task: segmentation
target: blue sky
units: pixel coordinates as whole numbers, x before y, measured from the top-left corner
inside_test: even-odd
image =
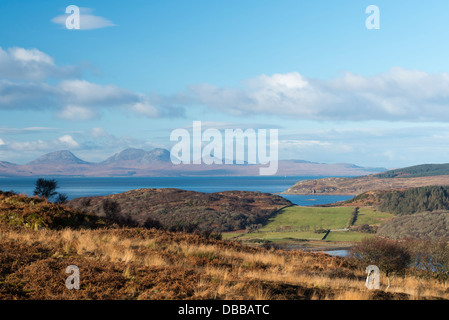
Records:
[[[0,8],[0,160],[25,163],[47,152],[68,149],[87,161],[99,161],[127,147],[145,148],[170,147],[169,135],[173,129],[192,126],[192,121],[202,121],[207,127],[226,128],[279,128],[279,158],[332,163],[347,162],[365,166],[399,167],[423,163],[449,163],[449,49],[447,15],[449,3],[441,1],[364,0],[330,1],[326,0],[310,1],[291,0],[167,1],[26,1],[1,0]],[[67,30],[58,20],[69,4],[82,8],[82,18],[88,16],[92,22],[88,30]],[[380,8],[380,30],[369,30],[365,27],[366,7],[373,4]]]

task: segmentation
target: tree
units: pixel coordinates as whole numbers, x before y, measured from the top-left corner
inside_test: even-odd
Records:
[[[42,197],[48,200],[49,199],[57,195],[58,194],[55,190],[58,188],[58,184],[56,180],[52,179],[46,179],[40,178],[36,181],[35,185],[34,194],[36,196]]]
[[[390,284],[390,275],[402,274],[410,264],[411,260],[411,256],[407,249],[398,242],[393,240],[379,238],[373,237],[375,238],[365,238],[352,249],[351,254],[355,261],[364,265],[376,265],[381,271],[385,272],[388,282],[388,288]]]
[[[63,193],[59,193],[56,199],[55,203],[59,204],[63,204],[67,202],[68,198],[68,195]]]

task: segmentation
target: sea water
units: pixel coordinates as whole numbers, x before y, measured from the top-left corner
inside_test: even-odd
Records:
[[[95,196],[100,196],[120,193],[134,189],[151,188],[175,188],[208,193],[239,190],[242,191],[256,191],[275,194],[285,191],[299,181],[322,178],[324,177],[296,176],[281,177],[275,176],[233,177],[203,177],[109,177],[105,178],[83,177],[50,177],[57,180],[59,187],[58,192],[67,194],[69,200],[80,197]],[[297,205],[304,206],[310,206],[331,203],[350,199],[353,196],[315,195],[288,195],[282,194],[282,196]],[[0,178],[0,190],[5,191],[13,191],[31,196],[33,193],[36,177],[28,177],[24,178]]]

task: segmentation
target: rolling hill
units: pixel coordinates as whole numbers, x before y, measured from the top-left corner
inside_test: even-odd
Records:
[[[410,215],[399,216],[392,220],[387,222],[380,227],[377,233],[378,236],[393,239],[412,239],[435,240],[445,240],[449,239],[449,211],[443,211],[427,212],[423,212]]]
[[[369,191],[380,190],[388,190],[403,189],[436,185],[441,186],[449,185],[449,164],[440,164],[436,165],[422,165],[387,171],[379,174],[373,174],[359,177],[339,178],[328,178],[300,181],[283,193],[285,194],[318,194],[349,195],[358,195]]]
[[[396,216],[395,218],[382,224],[378,230],[377,235],[385,238],[396,239],[421,239],[444,240],[449,238],[449,186],[426,186],[424,187],[412,188],[400,190],[370,191],[359,195],[350,200],[340,203],[340,205],[355,206],[371,206],[382,212],[387,212]]]
[[[389,178],[402,177],[407,178],[432,176],[449,175],[449,163],[445,164],[426,164],[397,169],[374,175],[375,177],[380,178]]]
[[[66,206],[101,217],[110,217],[116,220],[130,221],[141,226],[158,226],[172,230],[191,230],[222,232],[243,229],[251,225],[264,223],[272,214],[284,207],[292,205],[291,202],[280,196],[257,192],[235,191],[220,192],[211,194],[177,189],[140,189],[107,196],[86,197],[74,199],[68,202]]]

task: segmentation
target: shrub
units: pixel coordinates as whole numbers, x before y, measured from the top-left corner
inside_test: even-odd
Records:
[[[358,217],[359,209],[359,207],[355,207],[348,220],[347,226],[350,227],[354,225]]]
[[[448,239],[430,240],[414,240],[410,239],[404,242],[412,256],[412,265],[415,275],[426,278],[433,278],[441,281],[445,281],[449,280],[449,250]]]
[[[148,217],[145,221],[143,225],[145,228],[149,229],[153,228],[158,229],[163,229],[163,227],[159,220],[153,219],[150,217]]]
[[[369,265],[375,265],[388,276],[398,274],[402,274],[410,264],[411,260],[411,256],[407,249],[397,241],[375,237],[373,238],[366,238],[351,249],[350,257],[359,265],[365,267]]]
[[[102,204],[103,210],[107,218],[114,220],[118,220],[119,219],[119,215],[121,210],[119,205],[116,201],[108,199],[104,199]]]
[[[59,204],[63,204],[67,202],[68,198],[67,194],[65,194],[59,193],[57,198],[56,199],[55,203]]]
[[[378,226],[371,226],[367,224],[364,224],[364,225],[352,227],[350,229],[351,231],[355,231],[365,233],[375,234],[377,232],[378,228]]]
[[[257,232],[261,227],[262,229],[262,224],[253,224],[246,226],[246,230],[250,233]]]
[[[175,222],[175,223],[168,227],[168,230],[172,232],[181,232],[192,233],[196,231],[198,231],[198,224],[194,223],[178,221]]]

